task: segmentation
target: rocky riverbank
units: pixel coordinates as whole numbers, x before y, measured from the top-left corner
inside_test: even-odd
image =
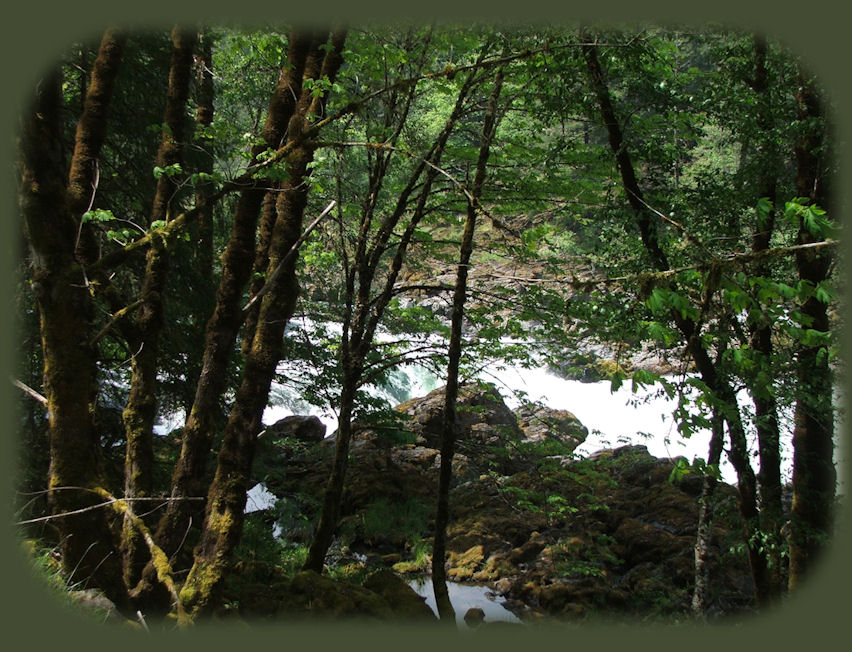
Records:
[[[473,384],[463,387],[459,399],[458,440],[451,497],[447,568],[449,580],[484,586],[524,623],[581,622],[589,619],[682,621],[689,618],[701,477],[672,473],[676,460],[655,458],[642,446],[622,446],[582,458],[573,453],[589,432],[570,412],[529,404],[510,410],[493,385]],[[410,585],[413,579],[429,573],[433,516],[440,461],[439,440],[444,392],[440,389],[397,406],[398,421],[355,428],[341,520],[324,575],[300,570],[315,522],[334,453],[335,438],[315,416],[290,416],[267,428],[258,441],[253,478],[278,498],[275,503],[248,514],[234,570],[227,584],[217,618],[246,620],[365,619],[386,622],[430,622],[436,616]],[[752,585],[741,541],[736,489],[721,482],[715,489],[710,568],[709,618],[738,617],[752,610]],[[116,616],[100,598],[96,605],[102,622]],[[464,621],[477,624],[483,615],[476,611]],[[74,602],[87,606],[92,596]]]
[[[693,559],[701,479],[695,475],[672,479],[674,460],[654,458],[643,446],[625,446],[578,460],[571,452],[586,438],[587,430],[571,413],[528,404],[512,412],[492,385],[469,385],[460,396],[459,436],[451,497],[452,520],[448,531],[448,575],[451,580],[484,583],[525,622],[603,617],[623,619],[679,619],[688,613],[693,583]],[[429,571],[429,535],[440,460],[438,444],[443,392],[439,390],[396,407],[404,422],[397,428],[358,428],[352,446],[342,519],[329,564],[364,582],[357,590],[346,582],[302,573],[286,577],[266,563],[244,561],[230,597],[242,616],[284,617],[300,613],[398,618],[398,610],[428,618],[407,593],[402,576]],[[312,417],[294,417],[275,425],[260,439],[255,478],[281,499],[274,508],[248,516],[258,524],[279,530],[282,540],[295,548],[307,542],[333,454],[334,436],[324,438],[324,426]],[[722,483],[716,489],[711,561],[711,617],[743,613],[751,609],[751,582],[745,557],[736,551],[741,531],[736,508],[736,489]],[[247,590],[247,579],[268,585],[265,591]],[[369,592],[394,596],[371,602]],[[261,608],[250,595],[263,595]]]

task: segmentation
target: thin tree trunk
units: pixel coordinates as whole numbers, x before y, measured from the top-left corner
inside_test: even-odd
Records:
[[[789,588],[791,592],[799,588],[827,545],[832,529],[836,476],[833,460],[834,442],[833,380],[825,347],[800,345],[797,358],[798,372],[798,390],[794,419],[793,500],[791,526],[789,539],[790,555]],[[824,144],[823,116],[820,99],[811,79],[801,72],[797,97],[800,120],[805,124],[803,136],[796,146],[797,176],[797,194],[830,211],[828,190],[822,169],[826,164],[819,154]],[[803,252],[795,257],[800,279],[816,285],[829,277],[832,262],[831,255],[823,253]],[[800,310],[811,321],[809,328],[823,333],[829,330],[828,306],[811,295]],[[799,243],[813,242],[818,239],[801,223],[798,236]]]
[[[283,185],[279,198],[278,219],[272,234],[268,272],[268,289],[262,300],[256,329],[234,405],[224,431],[222,446],[218,456],[216,473],[208,493],[208,503],[201,540],[195,554],[195,561],[181,593],[181,599],[196,617],[209,614],[215,602],[233,551],[241,535],[246,497],[255,444],[273,375],[281,356],[284,331],[295,307],[298,290],[295,270],[296,256],[289,254],[301,235],[303,214],[307,199],[308,185],[303,183],[316,146],[299,140],[310,115],[322,115],[324,100],[306,101],[300,83],[300,110],[289,121],[288,138],[298,143],[287,160],[289,181]],[[333,81],[342,62],[342,50],[346,34],[342,29],[334,32],[324,58],[319,54],[327,44],[327,35],[313,37],[305,69],[305,77],[317,79],[324,76]]]
[[[376,329],[393,294],[393,287],[400,271],[415,229],[424,214],[425,208],[443,151],[472,87],[476,71],[469,75],[460,92],[453,110],[437,140],[412,174],[394,209],[381,223],[369,244],[371,216],[371,206],[375,206],[375,198],[368,202],[368,211],[362,218],[355,258],[347,278],[347,308],[341,352],[341,362],[344,374],[339,410],[341,416],[339,430],[335,445],[335,462],[326,487],[320,518],[303,567],[320,573],[339,520],[351,435],[351,423],[344,424],[343,414],[351,419],[357,387],[361,384],[364,362],[371,346]],[[425,176],[413,214],[400,239],[383,288],[376,299],[371,300],[372,283],[391,234],[409,205],[409,200],[425,169]],[[377,184],[382,183],[380,175],[372,180]],[[357,296],[355,285],[356,275],[358,279]],[[431,163],[427,170],[425,159]]]
[[[213,205],[209,202],[213,182],[200,182],[195,193],[195,205],[200,208],[196,222],[195,239],[196,245],[192,251],[192,266],[197,285],[195,290],[199,307],[191,315],[193,334],[188,363],[191,370],[187,373],[188,387],[197,388],[203,362],[205,329],[215,307],[216,299],[216,283],[213,272],[214,254],[214,242]],[[203,131],[212,124],[214,116],[214,88],[212,68],[212,34],[205,30],[199,36],[199,52],[195,63],[196,113],[195,120],[196,132]],[[213,173],[214,157],[212,152],[208,152],[206,138],[195,137],[197,154],[194,169],[201,173],[209,174]],[[185,413],[190,414],[194,400],[194,391],[187,393]]]
[[[432,559],[432,572],[433,588],[440,619],[448,624],[455,625],[455,611],[450,600],[446,580],[446,530],[450,519],[449,493],[452,476],[452,462],[455,451],[459,368],[462,350],[462,335],[466,297],[468,269],[472,252],[476,221],[477,205],[482,195],[490,149],[496,131],[497,121],[497,105],[502,86],[503,72],[500,68],[495,76],[494,85],[483,122],[477,165],[467,209],[465,228],[463,233],[451,314],[451,331],[448,354],[447,378],[443,419],[440,442],[441,458]]]
[[[781,559],[781,529],[783,521],[780,436],[776,402],[770,369],[772,364],[772,324],[766,323],[758,313],[750,319],[750,346],[759,357],[758,369],[767,371],[756,375],[749,389],[755,409],[755,426],[757,430],[760,467],[758,482],[760,497],[760,529],[768,559],[768,599],[776,603],[783,593]],[[767,64],[767,42],[764,36],[754,35],[755,75],[752,85],[758,99],[757,124],[763,133],[770,133],[773,126]],[[758,199],[767,198],[771,203],[775,203],[777,171],[779,166],[777,149],[770,139],[758,147],[757,160],[759,168]],[[757,210],[757,219],[752,240],[752,251],[757,253],[768,249],[774,228],[775,208],[771,205],[767,211]],[[760,277],[768,273],[767,265],[759,261],[753,272]]]
[[[695,569],[694,575],[695,583],[691,605],[693,613],[696,617],[702,620],[706,619],[710,590],[709,560],[712,535],[713,503],[713,492],[717,484],[716,478],[706,474],[702,479],[702,486],[699,501],[699,513],[696,542],[694,551]],[[712,422],[712,431],[707,460],[708,465],[714,465],[718,468],[720,461],[724,438],[724,421],[719,413],[715,410]]]
[[[249,294],[253,299],[266,283],[265,273],[269,264],[269,247],[272,236],[272,232],[278,216],[276,191],[270,190],[264,198],[262,206],[258,242],[252,268],[252,278],[249,289]],[[242,339],[241,350],[243,356],[248,355],[256,328],[260,306],[260,302],[255,302],[245,316],[244,335]]]
[[[138,348],[132,358],[130,389],[127,403],[122,415],[126,434],[125,483],[125,499],[150,497],[153,487],[153,431],[157,408],[157,372],[159,357],[159,340],[163,325],[163,295],[168,274],[169,258],[164,241],[155,238],[146,255],[146,266],[140,293],[141,305],[137,320],[138,340],[134,343]],[[164,117],[164,128],[157,158],[157,165],[164,168],[181,162],[184,136],[185,113],[188,97],[196,34],[174,27],[171,37],[173,43]],[[131,587],[137,583],[150,554],[138,530],[126,519],[122,537],[125,567],[125,583]],[[150,222],[168,220],[170,203],[178,187],[173,177],[164,175],[158,179]]]
[[[755,588],[755,598],[759,607],[765,606],[768,600],[767,560],[754,536],[759,526],[759,513],[754,472],[749,462],[745,433],[736,401],[736,395],[729,381],[719,373],[702,344],[695,322],[674,309],[671,315],[704,382],[719,400],[731,408],[724,411],[731,443],[729,457],[738,475],[739,504]],[[582,50],[609,136],[610,146],[616,158],[626,196],[635,214],[643,243],[656,268],[660,271],[668,271],[670,267],[666,256],[660,245],[658,219],[648,208],[638,184],[633,166],[610,99],[610,94],[597,58],[596,47],[585,38]]]

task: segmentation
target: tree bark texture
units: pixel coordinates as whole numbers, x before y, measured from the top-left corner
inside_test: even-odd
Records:
[[[168,274],[169,255],[163,238],[155,238],[146,255],[146,266],[140,290],[141,306],[137,314],[137,349],[132,357],[130,391],[123,415],[126,439],[125,474],[125,499],[150,497],[153,487],[153,431],[157,409],[157,373],[159,358],[159,340],[164,320],[163,295]],[[182,162],[182,152],[185,130],[185,115],[189,92],[196,33],[174,28],[172,32],[172,51],[164,117],[164,125],[157,157],[157,165],[164,168]],[[125,554],[125,581],[130,588],[136,584],[150,555],[140,533],[128,519],[124,529],[122,546]],[[171,176],[163,175],[158,180],[152,207],[151,223],[168,219],[170,202],[179,186]]]
[[[272,235],[267,278],[271,279],[281,263],[283,267],[262,299],[256,328],[235,402],[224,431],[216,472],[208,493],[208,502],[201,539],[195,553],[195,561],[181,593],[181,599],[196,616],[207,615],[214,604],[232,553],[241,535],[245,503],[255,444],[273,375],[282,353],[283,333],[295,307],[298,288],[295,269],[296,256],[288,255],[300,236],[309,185],[305,182],[315,146],[300,139],[309,115],[321,115],[324,109],[324,100],[305,100],[310,91],[302,90],[301,79],[298,87],[292,90],[300,99],[299,108],[289,121],[287,138],[298,143],[287,158],[288,181],[283,184],[278,200],[278,217]],[[321,55],[328,42],[328,33],[314,33],[304,68],[304,78],[318,79],[322,74],[333,82],[341,64],[346,32],[342,28],[332,33],[330,47]]]
[[[108,515],[104,509],[92,509],[75,515],[61,516],[66,512],[87,508],[100,502],[93,490],[103,483],[98,436],[92,421],[95,393],[95,355],[89,343],[92,313],[91,299],[83,272],[74,252],[79,223],[70,212],[66,182],[67,178],[62,146],[60,75],[52,72],[41,81],[33,107],[24,117],[21,133],[21,166],[20,199],[27,237],[31,248],[33,269],[33,290],[38,305],[44,366],[43,381],[49,416],[50,465],[48,483],[48,500],[59,533],[62,562],[72,581],[87,586],[98,586],[122,611],[128,609],[128,599],[122,580],[120,560]]]
[[[833,380],[825,347],[803,345],[798,350],[798,390],[794,418],[793,500],[791,526],[789,539],[790,553],[789,590],[794,591],[799,587],[827,546],[832,527],[836,474],[833,460],[834,442]],[[797,194],[831,212],[830,199],[823,169],[827,162],[819,155],[824,145],[824,117],[820,99],[811,79],[803,72],[800,76],[797,98],[803,134],[796,146],[797,178]],[[815,285],[829,277],[833,260],[828,253],[801,252],[796,259],[799,278]],[[829,332],[828,306],[811,295],[800,308],[810,323],[809,328],[822,332]],[[799,243],[813,242],[818,239],[801,222],[798,237]]]
[[[74,219],[79,220],[86,211],[90,209],[96,193],[99,178],[98,161],[107,133],[107,118],[115,81],[121,63],[127,34],[116,29],[108,29],[102,37],[94,63],[89,85],[82,97],[83,101],[82,112],[76,128],[74,152],[69,171],[68,196],[69,211]],[[86,264],[98,258],[98,249],[91,226],[82,224],[75,247],[78,257]]]
[[[157,528],[156,539],[165,552],[170,556],[176,553],[193,521],[200,525],[204,510],[193,502],[180,499],[206,494],[206,471],[219,410],[219,401],[227,383],[227,369],[243,318],[241,307],[242,293],[249,280],[255,253],[255,235],[259,213],[270,182],[266,180],[259,180],[238,196],[229,238],[222,260],[222,268],[213,315],[207,323],[204,352],[193,404],[184,426],[182,447],[172,478],[171,501]],[[263,134],[264,142],[253,150],[253,161],[263,150],[279,147],[295,108],[295,99],[300,92],[310,40],[308,34],[293,32],[288,48],[288,68],[282,75],[271,99]]]

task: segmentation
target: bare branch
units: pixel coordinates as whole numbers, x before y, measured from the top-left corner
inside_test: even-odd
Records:
[[[47,406],[48,400],[42,395],[21,381],[15,378],[10,378],[10,382],[17,387],[29,395],[37,401]]]
[[[139,299],[114,313],[108,322],[104,326],[89,342],[89,346],[92,346],[98,342],[117,322],[138,308],[142,306],[143,302],[143,299]]]
[[[528,284],[553,284],[582,287],[596,285],[606,285],[625,281],[638,280],[653,280],[669,278],[685,271],[710,269],[722,265],[730,265],[757,259],[779,257],[794,254],[802,250],[837,246],[839,241],[832,239],[797,245],[777,247],[758,251],[737,252],[714,258],[710,261],[651,273],[645,272],[616,277],[568,278],[530,278],[505,275],[487,274],[491,278],[516,281]]]
[[[314,229],[336,204],[336,200],[331,200],[324,210],[313,221],[291,247],[279,263],[264,285],[258,292],[241,310],[245,315],[251,308],[262,296],[268,292],[275,280],[279,275],[284,265],[297,251]]]

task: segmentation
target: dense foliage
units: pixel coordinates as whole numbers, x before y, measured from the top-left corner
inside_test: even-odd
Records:
[[[772,603],[794,587],[830,536],[835,477],[832,463],[839,293],[835,249],[839,231],[830,195],[835,156],[826,92],[794,55],[770,38],[726,30],[536,28],[402,25],[328,30],[211,28],[142,33],[106,32],[102,43],[76,43],[41,81],[21,123],[18,175],[24,236],[17,281],[19,356],[21,462],[19,518],[27,535],[59,544],[65,568],[101,588],[125,612],[173,613],[184,623],[215,608],[221,578],[258,529],[242,512],[263,410],[269,402],[334,411],[340,418],[337,461],[324,496],[311,496],[316,535],[304,565],[321,571],[338,519],[351,432],[370,424],[395,442],[405,441],[404,425],[385,397],[400,393],[403,367],[420,364],[442,379],[471,379],[490,362],[576,371],[593,351],[611,351],[595,367],[598,377],[653,386],[679,399],[678,428],[686,438],[699,427],[718,433],[706,458],[677,467],[715,482],[723,449],[738,472],[743,531],[760,607]],[[782,504],[781,441],[791,435],[795,453],[792,516]],[[529,509],[568,512],[572,506],[506,486]],[[673,364],[665,369],[632,368],[634,354],[651,350]],[[173,434],[155,433],[157,421],[178,414],[187,422]],[[364,529],[379,529],[389,506],[377,500]],[[455,323],[461,328],[457,361],[448,348]],[[423,515],[415,512],[411,529],[423,536]],[[696,563],[696,610],[702,608]]]

